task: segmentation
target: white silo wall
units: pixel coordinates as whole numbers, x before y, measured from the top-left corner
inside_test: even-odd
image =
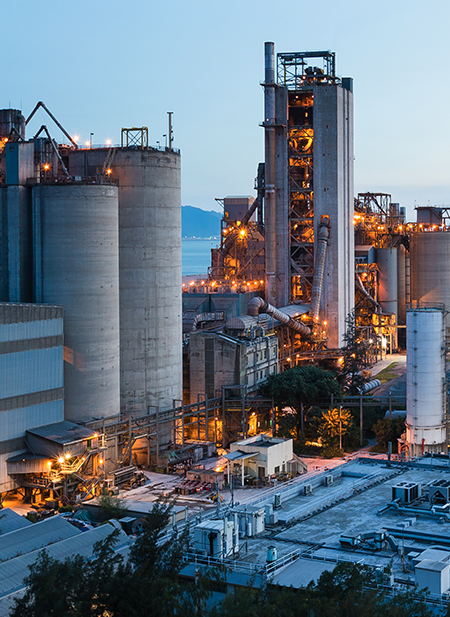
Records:
[[[35,298],[38,302],[60,304],[64,307],[64,345],[65,419],[72,421],[80,421],[117,415],[120,410],[119,334],[118,205],[118,190],[116,186],[103,185],[70,184],[66,185],[44,185],[33,187],[33,222],[35,271]]]
[[[182,312],[181,289],[181,198],[180,155],[176,151],[149,149],[117,148],[112,165],[112,177],[119,180],[119,213],[120,317],[121,395],[121,407],[123,411],[145,411],[150,406],[171,407],[173,400],[182,398]],[[70,172],[79,175],[93,175],[102,168],[107,152],[106,148],[73,152],[70,156]]]
[[[424,450],[439,452],[444,449],[446,438],[445,422],[446,414],[445,369],[445,340],[444,311],[431,308],[422,308],[407,310],[407,405],[406,432],[411,454],[420,455],[424,439]]]

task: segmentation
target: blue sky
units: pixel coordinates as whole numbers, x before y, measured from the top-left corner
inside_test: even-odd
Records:
[[[99,0],[67,2],[25,0],[8,4],[4,1],[1,8],[3,69],[0,107],[22,108],[26,116],[38,100],[43,100],[69,132],[87,140],[92,131],[94,143],[119,142],[121,126],[149,126],[151,143],[164,142],[163,134],[167,133],[167,111],[174,111],[174,145],[182,151],[182,204],[217,210],[214,198],[232,194],[251,194],[257,165],[263,158],[262,95],[264,41],[274,41],[277,52],[329,49],[336,52],[337,74],[354,77],[355,129],[355,191],[391,191],[393,200],[407,206],[412,217],[414,204],[450,204],[450,115],[448,111],[450,96],[447,56],[450,3],[446,0],[375,0],[279,0],[271,2],[264,0],[163,0]],[[39,115],[32,122],[27,136],[31,136],[46,119]]]

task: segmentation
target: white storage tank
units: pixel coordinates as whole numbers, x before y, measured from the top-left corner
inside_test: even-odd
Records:
[[[119,224],[121,407],[122,411],[146,411],[149,406],[171,407],[174,399],[182,399],[182,311],[181,288],[181,212],[180,157],[178,151],[134,148],[117,148],[111,165],[112,177],[119,180]],[[70,172],[75,175],[92,176],[101,171],[108,152],[106,148],[71,152],[69,160]]]
[[[445,422],[446,412],[445,366],[445,338],[444,311],[441,307],[417,308],[407,310],[407,402],[406,435],[411,455],[420,455],[423,447],[425,452],[439,452],[445,448],[446,434]]]
[[[64,306],[64,349],[65,419],[75,422],[117,415],[120,410],[119,387],[120,383],[119,360],[119,279],[118,256],[118,190],[116,186],[92,184],[36,185],[32,190],[34,281],[34,302],[60,304]]]

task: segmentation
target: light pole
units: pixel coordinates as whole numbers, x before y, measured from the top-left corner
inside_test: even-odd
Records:
[[[342,405],[339,405],[339,434],[340,446],[340,450],[342,450],[342,424],[341,419]]]

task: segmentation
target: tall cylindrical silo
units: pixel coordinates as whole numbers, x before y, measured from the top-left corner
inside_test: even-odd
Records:
[[[411,302],[441,303],[445,305],[446,310],[450,312],[450,233],[441,231],[412,232],[410,242],[410,294]],[[450,328],[450,319],[447,315],[447,328]]]
[[[398,324],[400,327],[397,331],[398,345],[405,350],[406,344],[406,302],[407,304],[406,295],[406,288],[407,278],[406,274],[407,260],[406,250],[403,245],[399,245],[397,249],[397,272],[398,294]]]
[[[145,411],[150,406],[171,407],[174,399],[182,400],[182,313],[181,290],[181,213],[180,154],[172,150],[116,148],[112,165],[112,177],[119,179],[119,223],[120,315],[121,391],[121,407],[123,411]],[[101,170],[107,155],[107,148],[71,152],[69,161],[70,173],[78,175],[94,175]]]
[[[406,250],[403,245],[399,245],[397,249],[397,270],[398,298],[398,323],[404,325],[406,324]]]
[[[60,304],[64,306],[64,341],[65,419],[72,421],[81,421],[117,415],[120,410],[119,325],[118,209],[118,190],[115,185],[79,184],[61,185],[51,184],[34,186],[32,195],[34,264],[35,268],[34,295],[37,302]]]
[[[378,300],[385,314],[393,314],[396,325],[398,322],[398,256],[397,247],[392,248],[381,248],[377,249],[377,264],[379,271],[379,277]],[[391,349],[397,347],[397,335],[392,343]]]
[[[445,376],[445,335],[444,310],[439,308],[420,308],[407,310],[407,411],[406,428],[407,440],[412,455],[420,455],[423,445],[424,451],[439,452],[444,449],[446,438],[446,399]]]

